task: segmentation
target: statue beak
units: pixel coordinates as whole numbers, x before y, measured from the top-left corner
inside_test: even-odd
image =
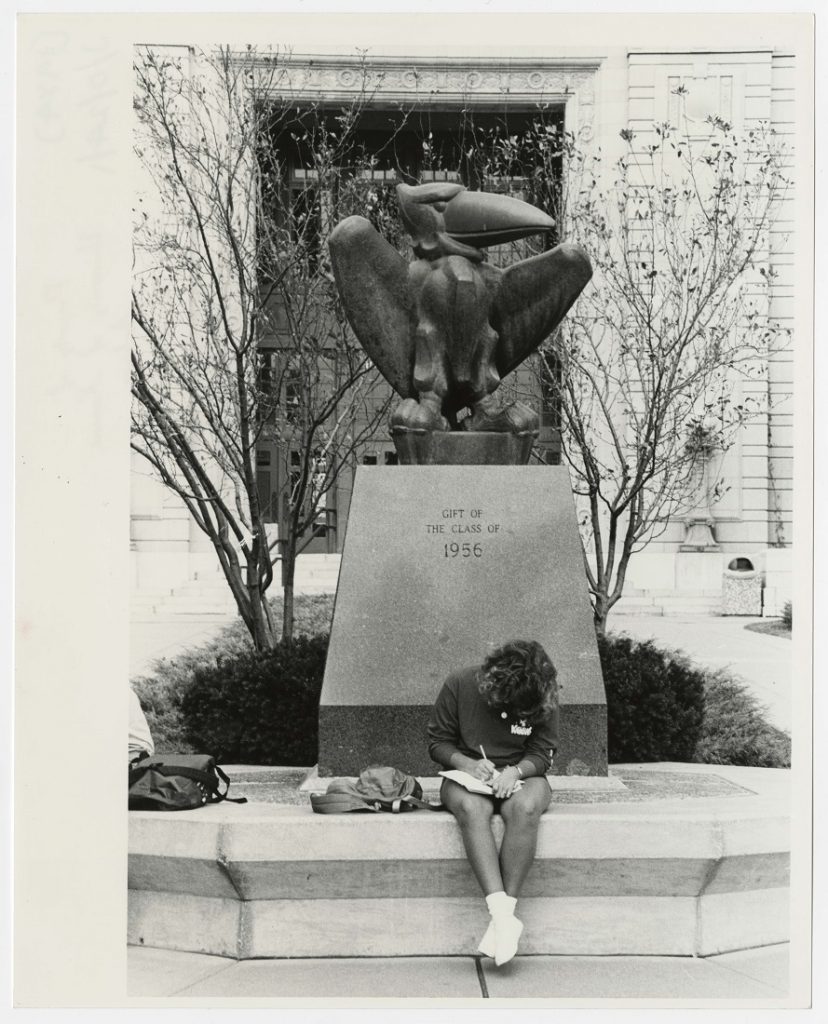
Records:
[[[501,244],[534,234],[552,231],[555,221],[546,214],[526,202],[507,195],[490,193],[462,191],[452,198],[446,205],[443,215],[446,233],[458,241],[479,248]]]

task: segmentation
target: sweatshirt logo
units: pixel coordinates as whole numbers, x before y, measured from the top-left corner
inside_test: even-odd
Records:
[[[510,730],[512,735],[528,736],[532,734],[532,726],[527,725],[526,720],[521,719],[518,724],[513,723]]]

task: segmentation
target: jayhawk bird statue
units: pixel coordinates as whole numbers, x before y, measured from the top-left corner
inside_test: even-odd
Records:
[[[410,264],[362,217],[352,215],[337,225],[328,240],[334,276],[346,315],[363,348],[402,400],[391,416],[392,433],[464,430],[536,435],[538,426],[535,412],[519,401],[501,408],[493,395],[504,376],[517,367],[556,328],[593,274],[589,259],[579,246],[566,243],[502,270],[487,263],[484,248],[554,229],[554,220],[528,203],[506,195],[468,191],[459,183],[437,182],[414,186],[398,184],[397,195],[405,229],[412,239],[414,259]],[[457,413],[468,407],[471,413],[458,422]]]

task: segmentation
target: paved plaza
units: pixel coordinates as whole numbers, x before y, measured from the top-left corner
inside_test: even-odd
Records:
[[[768,717],[773,724],[789,731],[791,726],[792,641],[788,638],[760,633],[747,629],[747,625],[769,621],[735,616],[702,616],[689,614],[681,616],[616,615],[610,617],[610,629],[617,633],[626,633],[638,640],[652,639],[660,647],[681,650],[697,665],[715,669],[724,668],[741,677],[755,697],[768,708]],[[802,684],[810,689],[810,679],[803,679]]]
[[[418,1000],[501,998],[586,999],[598,1005],[602,999],[685,999],[784,1000],[788,993],[789,951],[787,943],[703,958],[652,956],[519,956],[500,969],[483,957],[436,957],[236,960],[192,953],[135,947],[128,950],[130,995],[146,998],[280,998],[410,998],[414,1006]]]

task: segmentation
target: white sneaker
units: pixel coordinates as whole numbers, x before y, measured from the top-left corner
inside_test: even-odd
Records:
[[[494,922],[495,928],[495,962],[498,967],[511,960],[516,955],[519,941],[524,925],[520,920],[513,916],[500,917]]]
[[[493,919],[492,919],[478,947],[478,951],[487,957],[494,958],[496,954],[495,923]]]

